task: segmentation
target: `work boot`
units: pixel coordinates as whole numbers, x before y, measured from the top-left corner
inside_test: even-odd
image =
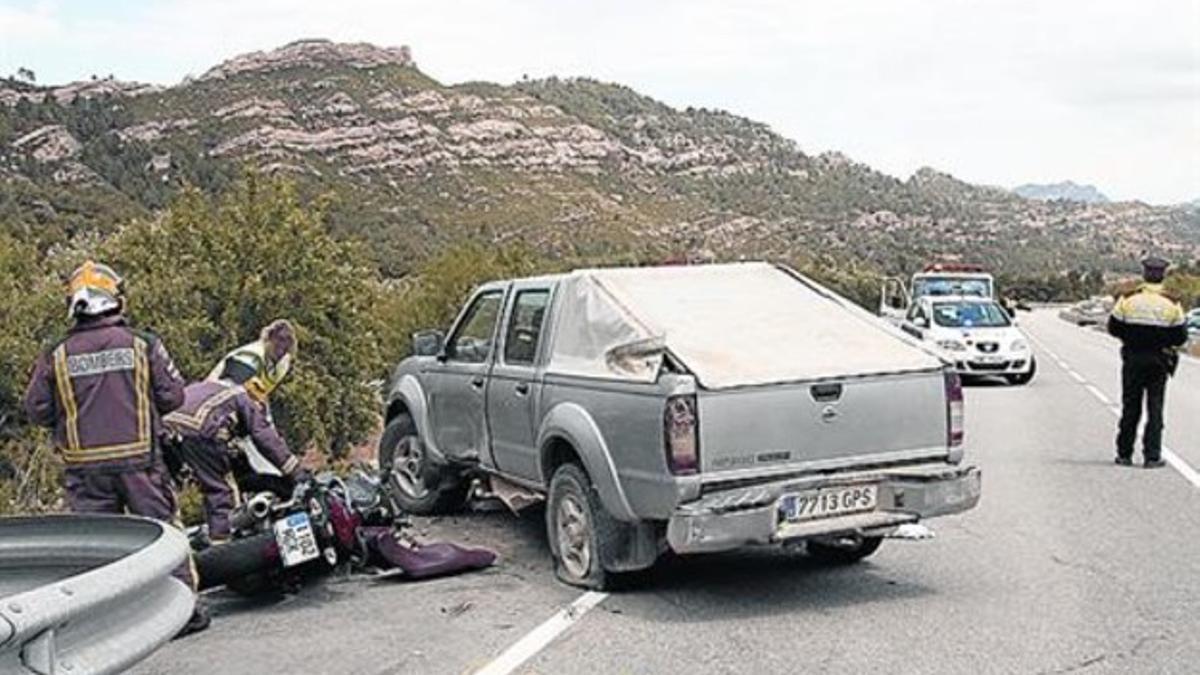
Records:
[[[1144,468],[1149,469],[1155,469],[1164,467],[1166,463],[1163,459],[1157,458],[1155,459],[1146,459],[1143,464]]]
[[[1114,461],[1116,465],[1123,466],[1132,466],[1132,459],[1128,457],[1121,456],[1117,456]]]
[[[206,603],[203,598],[197,597],[192,614],[188,621],[180,630],[173,639],[179,639],[195,633],[201,632],[210,626],[211,620]]]

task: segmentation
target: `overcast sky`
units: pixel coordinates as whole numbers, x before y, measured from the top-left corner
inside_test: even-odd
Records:
[[[41,82],[57,83],[96,75],[171,84],[240,52],[270,48],[304,36],[411,46],[421,69],[445,83],[482,79],[507,83],[523,77],[585,75],[626,84],[672,105],[719,107],[769,124],[811,154],[834,149],[902,178],[926,164],[974,182],[1005,186],[1065,179],[1094,184],[1111,197],[1166,203],[1200,198],[1200,0],[595,0],[465,0],[314,0],[306,3],[275,0],[0,0],[0,74],[31,67]]]

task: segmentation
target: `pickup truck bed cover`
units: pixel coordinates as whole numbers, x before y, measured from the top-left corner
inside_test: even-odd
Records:
[[[705,388],[713,389],[935,369],[942,365],[937,357],[912,344],[824,289],[768,263],[580,270],[564,276],[559,288],[559,311],[548,372],[651,382],[657,375],[664,348],[681,361]]]

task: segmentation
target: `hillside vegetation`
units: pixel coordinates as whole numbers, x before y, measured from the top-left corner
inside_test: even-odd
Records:
[[[0,210],[6,226],[47,246],[91,228],[105,233],[128,218],[160,210],[183,185],[213,194],[229,186],[246,162],[268,173],[290,175],[304,195],[331,193],[341,197],[330,216],[335,233],[365,238],[385,275],[402,277],[438,248],[467,237],[484,242],[516,240],[546,254],[660,256],[700,260],[751,257],[831,257],[886,273],[906,272],[931,257],[964,257],[1009,274],[1056,275],[1073,269],[1128,270],[1143,250],[1153,249],[1183,261],[1200,257],[1200,213],[1137,203],[1091,204],[1067,200],[1035,201],[999,189],[972,185],[927,168],[902,181],[834,153],[811,156],[764,125],[723,111],[672,108],[623,86],[586,79],[547,79],[505,86],[481,82],[444,86],[420,72],[408,50],[301,40],[273,51],[239,56],[177,86],[161,88],[104,80],[52,88],[0,82]]]

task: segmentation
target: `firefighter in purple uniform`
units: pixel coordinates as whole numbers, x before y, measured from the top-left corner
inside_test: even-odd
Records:
[[[165,418],[165,423],[177,438],[181,460],[191,468],[202,492],[210,539],[215,545],[227,541],[231,533],[230,512],[238,503],[240,497],[234,475],[234,463],[239,457],[239,441],[249,438],[263,456],[291,481],[304,480],[306,472],[273,425],[267,405],[267,397],[286,375],[295,349],[294,331],[288,322],[276,322],[264,330],[262,341],[240,348],[223,359],[215,378],[189,385],[185,391],[185,401],[180,408]]]
[[[38,358],[24,400],[26,413],[34,423],[53,429],[54,442],[64,459],[67,500],[72,511],[79,513],[129,513],[176,524],[176,500],[168,480],[158,441],[162,416],[179,407],[184,399],[184,381],[159,337],[130,328],[124,316],[123,281],[111,268],[88,260],[72,274],[67,290],[68,312],[74,323],[64,338]],[[183,632],[195,632],[208,626],[209,618],[201,602]],[[195,589],[194,576],[189,564],[176,571],[176,576]]]

